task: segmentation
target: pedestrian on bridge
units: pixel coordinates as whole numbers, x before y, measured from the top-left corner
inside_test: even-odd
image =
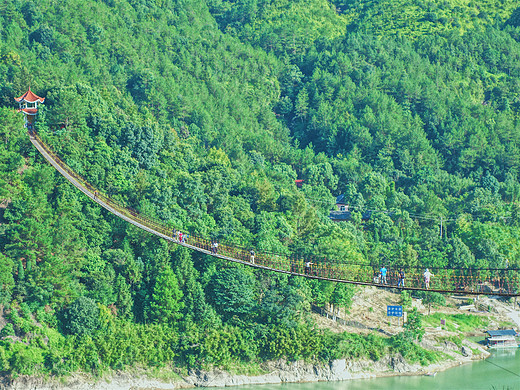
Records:
[[[405,274],[404,270],[401,268],[398,273],[398,288],[404,288],[404,284]]]
[[[311,268],[314,263],[310,262],[312,261],[307,261],[305,264],[305,273],[306,275],[310,275],[311,273]]]
[[[380,270],[380,282],[383,284],[387,284],[387,280],[386,276],[387,274],[387,270],[385,266],[383,266]]]
[[[250,252],[250,261],[253,265],[255,261],[254,262],[255,258],[255,253],[253,249],[251,249]]]
[[[433,278],[434,274],[430,272],[428,268],[427,267],[423,275],[424,277],[424,281],[426,289],[429,289],[430,287],[430,281],[432,276]]]

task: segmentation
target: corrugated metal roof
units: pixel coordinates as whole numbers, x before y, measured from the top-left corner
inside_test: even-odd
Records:
[[[344,204],[345,198],[345,194],[341,194],[336,197],[336,204]]]
[[[490,330],[486,331],[491,337],[502,336],[516,336],[518,335],[516,331],[513,329],[508,329],[506,330]]]

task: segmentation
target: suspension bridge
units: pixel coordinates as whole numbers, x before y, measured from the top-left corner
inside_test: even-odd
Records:
[[[313,279],[385,288],[397,288],[407,290],[418,290],[445,293],[480,295],[520,296],[519,268],[460,269],[440,268],[430,268],[429,285],[425,282],[425,268],[412,267],[404,268],[404,280],[399,278],[399,269],[388,269],[385,280],[379,276],[379,268],[368,264],[356,264],[323,259],[305,258],[296,255],[290,256],[272,253],[256,253],[252,255],[249,249],[221,241],[216,249],[211,239],[180,231],[159,220],[144,215],[114,200],[95,187],[71,169],[41,138],[29,124],[28,131],[31,142],[46,160],[72,184],[93,201],[120,218],[148,232],[171,242],[214,257],[260,269]]]

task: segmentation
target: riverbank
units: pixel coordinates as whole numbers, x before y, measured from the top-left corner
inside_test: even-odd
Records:
[[[423,367],[418,363],[409,363],[399,354],[382,356],[378,361],[366,359],[350,360],[342,359],[323,364],[313,364],[300,361],[292,362],[281,360],[259,364],[253,373],[240,369],[225,371],[220,369],[184,371],[171,367],[161,369],[134,369],[129,371],[108,373],[102,379],[80,374],[72,375],[58,379],[47,378],[19,377],[10,383],[5,382],[0,384],[1,390],[66,390],[118,390],[175,389],[199,387],[221,387],[246,385],[342,381],[382,377],[425,375],[431,375],[451,368],[487,358],[490,354],[483,346],[460,335],[484,338],[483,329],[473,329],[469,332],[457,330],[460,326],[453,321],[450,316],[472,314],[489,320],[489,329],[496,329],[505,323],[518,310],[500,301],[487,298],[482,303],[491,310],[484,313],[478,306],[469,313],[467,307],[459,308],[454,300],[441,307],[432,309],[432,316],[442,314],[443,318],[448,318],[444,323],[436,322],[437,326],[425,326],[425,334],[419,345],[427,350],[436,352],[442,357],[438,362]],[[349,312],[340,314],[350,321],[342,325],[336,321],[316,315],[314,319],[319,326],[335,332],[346,332],[362,334],[375,333],[390,336],[404,331],[401,324],[389,320],[383,309],[386,304],[398,304],[399,295],[389,291],[384,291],[368,288],[359,291]],[[419,300],[414,300],[413,305],[426,315],[429,309]]]
[[[295,362],[280,361],[267,363],[261,368],[268,372],[263,375],[252,376],[234,375],[218,370],[207,372],[195,372],[184,378],[185,383],[178,383],[178,387],[219,387],[258,384],[273,384],[306,382],[339,381],[403,375],[422,375],[433,374],[460,365],[487,358],[491,354],[478,344],[464,339],[461,349],[453,342],[447,341],[442,345],[437,345],[431,349],[444,353],[445,358],[438,362],[427,366],[422,366],[418,363],[413,364],[406,362],[402,355],[386,356],[376,361],[366,359],[351,361],[343,359],[333,361],[328,364],[318,365],[309,364],[301,361]],[[430,344],[432,340],[425,338],[421,344]]]
[[[430,375],[457,366],[486,358],[490,355],[482,346],[469,340],[463,340],[461,347],[444,336],[446,332],[442,331],[443,342],[439,342],[440,330],[428,329],[421,343],[422,347],[441,353],[444,357],[441,361],[427,366],[422,366],[418,363],[412,364],[407,362],[402,355],[384,356],[376,361],[366,359],[356,360],[339,359],[326,364],[316,365],[302,361],[290,362],[283,360],[263,363],[259,367],[260,374],[248,375],[215,369],[209,371],[197,370],[185,373],[172,367],[153,371],[141,369],[123,372],[114,372],[106,375],[101,379],[79,374],[72,375],[58,380],[47,378],[19,377],[11,383],[4,383],[0,386],[1,390],[66,390],[131,390],[182,389],[198,387],[223,387],[249,385],[340,381],[395,376]]]
[[[101,379],[97,379],[83,375],[72,375],[58,381],[47,378],[20,377],[11,383],[3,383],[0,388],[7,390],[66,390],[131,390],[182,389],[198,387],[222,387],[248,385],[294,383],[309,382],[340,381],[402,375],[424,375],[434,373],[479,359],[486,357],[490,354],[476,344],[466,340],[463,347],[472,354],[457,350],[456,346],[448,342],[443,346],[439,347],[446,353],[447,358],[440,362],[424,367],[419,364],[408,364],[402,356],[386,356],[377,361],[366,360],[350,361],[343,359],[333,361],[329,364],[317,365],[306,363],[302,361],[290,362],[282,360],[262,364],[259,369],[265,373],[251,376],[231,373],[216,369],[209,371],[196,370],[184,375],[180,374],[172,375],[158,379],[151,376],[162,376],[161,372],[151,372],[143,370],[136,370],[132,372],[115,372]],[[472,353],[477,349],[481,354]]]

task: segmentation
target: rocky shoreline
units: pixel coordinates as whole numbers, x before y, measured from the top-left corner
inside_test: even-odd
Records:
[[[1,383],[0,390],[62,390],[66,389],[75,390],[162,390],[181,389],[197,387],[220,387],[261,384],[273,384],[328,381],[339,381],[401,375],[424,375],[438,372],[456,366],[489,357],[489,353],[479,345],[465,339],[461,348],[449,341],[434,348],[453,358],[424,367],[419,364],[408,364],[401,355],[386,356],[378,361],[365,360],[349,361],[342,359],[333,361],[328,364],[316,365],[301,361],[289,362],[282,360],[262,364],[261,368],[264,374],[252,376],[242,375],[236,375],[217,369],[209,371],[195,370],[171,380],[162,380],[151,378],[145,374],[121,372],[102,379],[94,379],[79,375],[57,380],[29,377],[21,377],[10,383]],[[422,344],[429,344],[429,340],[424,340]]]

